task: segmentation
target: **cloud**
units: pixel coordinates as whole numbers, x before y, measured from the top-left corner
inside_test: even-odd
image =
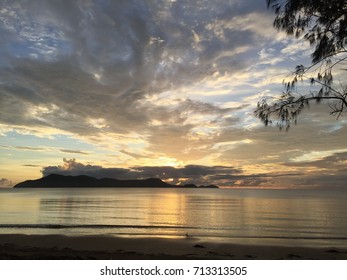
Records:
[[[12,149],[30,151],[35,151],[40,152],[51,151],[55,150],[55,148],[47,147],[38,147],[20,146],[12,146],[2,145],[1,148]],[[80,150],[64,149],[57,150],[63,153],[69,153],[78,154],[89,155],[90,153],[83,151]]]
[[[229,166],[214,166],[192,165],[187,165],[183,167],[156,166],[138,167],[132,167],[137,170],[142,174],[142,178],[151,177],[158,177],[165,180],[170,180],[175,183],[193,183],[198,185],[205,184],[216,184],[223,185],[223,180],[215,180],[214,176],[217,174],[228,174],[228,176],[233,176],[233,174],[238,174],[242,172],[242,171],[236,168]]]
[[[309,176],[306,179],[309,184],[317,188],[328,188],[333,189],[346,188],[347,175],[346,177],[347,168],[341,170],[337,170],[335,174],[332,174],[328,172],[324,173],[320,173]]]
[[[209,184],[222,182],[221,178],[215,182],[211,182],[216,175],[229,175],[228,179],[232,178],[233,174],[240,174],[242,171],[233,167],[223,166],[188,165],[183,167],[159,166],[136,166],[128,168],[107,168],[97,165],[84,164],[76,161],[75,159],[67,159],[63,159],[64,164],[56,166],[48,166],[43,168],[42,171],[43,176],[46,176],[50,174],[56,174],[77,176],[78,175],[86,175],[99,178],[134,179],[159,178],[164,180],[168,180],[173,183],[186,183],[205,184]]]
[[[69,160],[64,158],[63,160],[64,164],[56,166],[48,166],[43,168],[42,171],[43,176],[46,176],[50,174],[70,175],[74,176],[81,175],[86,175],[91,176],[97,178],[105,178],[103,177],[111,178],[115,178],[122,179],[129,178],[129,173],[132,173],[132,171],[128,169],[120,168],[103,168],[102,166],[94,165],[89,164],[85,165],[76,161],[74,158]]]
[[[328,187],[333,188],[346,187],[347,173],[347,152],[336,152],[331,155],[322,157],[314,160],[307,160],[292,162],[283,163],[283,165],[290,167],[295,167],[299,169],[305,170],[309,170],[310,172],[305,178],[307,182],[316,187]],[[319,152],[315,154],[319,156]]]
[[[136,166],[128,168],[107,168],[97,165],[84,164],[76,161],[75,159],[63,159],[64,165],[43,167],[42,171],[43,177],[51,174],[70,175],[74,176],[81,175],[85,175],[97,178],[133,179],[159,178],[174,184],[183,184],[192,183],[198,185],[214,184],[223,187],[258,187],[279,188],[278,181],[285,181],[289,178],[303,178],[304,173],[278,173],[246,174],[242,169],[229,166],[215,166],[193,165],[187,165],[182,167],[162,166]]]
[[[230,95],[228,88],[237,83],[232,74],[239,75],[253,65],[258,53],[271,36],[277,36],[275,32],[269,32],[273,16],[266,12],[265,4],[255,1],[251,4],[232,1],[207,2],[198,0],[173,2],[161,1],[140,2],[134,1],[68,1],[52,2],[34,0],[6,3],[7,12],[0,13],[4,24],[0,31],[8,36],[6,52],[1,54],[6,60],[6,64],[0,66],[0,122],[10,127],[22,128],[29,127],[36,131],[55,129],[55,133],[67,133],[104,146],[120,146],[129,153],[129,147],[123,147],[122,136],[133,141],[141,140],[147,151],[142,155],[153,154],[174,158],[180,161],[194,161],[209,156],[225,126],[232,127],[238,122],[244,122],[245,118],[238,119],[238,109],[250,110],[239,105],[231,109],[213,102],[193,99],[189,95],[191,91],[202,92],[199,87],[205,85],[205,92],[211,92],[223,80],[219,90],[225,97]]]
[[[99,165],[84,164],[73,159],[63,159],[63,165],[43,167],[42,171],[43,177],[50,174],[73,175],[71,176],[84,175],[91,176],[97,178],[135,179],[159,178],[174,184],[182,184],[193,183],[199,185],[214,184],[223,187],[251,187],[274,188],[344,188],[346,179],[346,162],[345,164],[346,153],[341,153],[334,156],[326,157],[325,161],[327,165],[333,162],[337,158],[336,169],[332,168],[327,171],[310,170],[302,169],[298,171],[292,170],[293,171],[268,170],[268,172],[254,173],[248,173],[241,168],[219,165],[214,166],[196,165],[188,165],[180,167],[166,166],[135,166],[127,168],[106,168]]]
[[[7,34],[6,49],[1,55],[6,64],[0,65],[1,81],[0,79],[1,101],[0,120],[3,124],[41,128],[54,128],[79,135],[90,135],[110,133],[128,134],[134,131],[141,133],[151,133],[149,124],[159,116],[164,123],[178,119],[167,106],[148,106],[142,102],[148,97],[196,83],[216,72],[222,73],[240,71],[252,62],[251,57],[245,59],[259,42],[259,38],[265,36],[256,27],[246,28],[251,19],[266,21],[266,14],[249,13],[250,7],[233,1],[218,1],[218,3],[202,1],[184,1],[168,3],[164,1],[139,2],[135,1],[63,1],[50,3],[46,1],[33,0],[17,2],[7,1],[5,9],[0,12],[0,17],[3,23],[0,34]],[[190,115],[216,115],[219,107],[210,108],[205,104],[183,98],[178,103],[178,108],[183,106],[182,113],[190,111]],[[238,23],[245,28],[233,28],[229,25]],[[103,119],[102,125],[98,125],[92,120]],[[218,29],[225,32],[223,38],[219,36]],[[264,5],[257,5],[252,6],[264,10]],[[246,16],[240,18],[240,13]]]
[[[46,148],[36,147],[20,146],[9,146],[4,145],[0,146],[0,147],[8,149],[26,150],[33,151],[44,151],[48,149]]]
[[[21,166],[30,167],[35,167],[33,168],[39,167],[43,167],[41,165],[29,164],[25,164]]]
[[[132,157],[135,158],[152,158],[148,155],[146,155],[130,151],[128,151],[123,149],[118,152],[120,152],[127,155]]]
[[[69,153],[80,154],[87,155],[90,153],[78,150],[62,149],[58,150],[64,153]]]
[[[308,161],[304,161],[288,162],[283,164],[287,166],[304,167],[314,167],[322,169],[330,169],[332,172],[333,170],[340,171],[338,170],[344,167],[347,168],[347,152],[339,152],[329,156],[326,156],[320,159]]]
[[[336,151],[345,149],[346,121],[332,119],[321,106],[313,106],[301,114],[298,125],[288,133],[279,133],[276,128],[264,128],[253,114],[257,101],[264,96],[273,96],[282,91],[281,83],[288,70],[302,61],[307,52],[305,44],[298,44],[272,28],[274,15],[266,9],[266,1],[192,0],[170,1],[161,0],[145,1],[81,1],[63,1],[24,0],[20,1],[5,1],[0,10],[0,83],[0,133],[6,137],[3,148],[21,151],[46,152],[47,159],[57,152],[85,155],[95,162],[110,154],[114,155],[113,162],[107,164],[128,168],[110,168],[68,160],[61,166],[48,166],[43,169],[44,174],[59,172],[72,175],[79,173],[124,178],[170,174],[165,178],[176,180],[210,180],[222,185],[264,186],[303,180],[303,175],[275,176],[279,174],[310,174],[314,170],[330,164],[327,160],[310,164],[285,164],[318,152],[329,151],[331,155]],[[43,144],[48,148],[31,147],[24,137],[29,134],[52,139],[54,144]],[[193,166],[199,166],[209,174],[186,174]],[[68,135],[69,140],[62,145],[55,135]],[[24,139],[13,144],[10,134],[13,130],[18,132],[15,137]],[[71,145],[72,139],[87,146]],[[172,162],[183,167],[168,167]],[[343,163],[335,167],[343,171]],[[213,166],[214,170],[207,170],[208,165]]]
[[[12,181],[6,178],[0,178],[0,188],[9,188],[13,186],[13,185]]]
[[[344,122],[340,122],[336,123],[336,120],[327,114],[326,109],[327,103],[310,107],[303,111],[300,116],[297,125],[291,128],[288,133],[279,132],[277,127],[265,127],[260,124],[256,127],[249,129],[231,127],[231,128],[225,127],[215,140],[217,143],[230,142],[237,142],[238,144],[234,146],[230,145],[225,145],[220,149],[222,161],[226,161],[231,159],[236,160],[243,160],[243,164],[247,164],[251,163],[256,164],[290,162],[294,161],[297,157],[306,155],[312,152],[324,152],[328,150],[332,154],[337,150],[342,150],[346,148],[344,140],[347,127]],[[241,141],[246,139],[250,141]]]

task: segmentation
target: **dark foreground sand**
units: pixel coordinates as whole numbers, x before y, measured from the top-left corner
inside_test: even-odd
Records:
[[[0,259],[6,260],[13,259],[62,259],[66,260],[71,259],[99,259],[103,260],[112,259],[123,259],[127,260],[146,259],[191,259],[195,260],[200,259],[247,259],[251,260],[256,259],[264,260],[283,259],[300,259],[304,260],[313,259],[319,259],[323,260],[334,259],[347,259],[347,248],[315,248],[297,247],[244,245],[224,243],[202,242],[195,238],[187,239],[143,238],[123,238],[107,236],[86,236],[40,235],[0,234]]]

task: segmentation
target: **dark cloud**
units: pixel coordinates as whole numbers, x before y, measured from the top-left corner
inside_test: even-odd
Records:
[[[159,178],[163,180],[168,180],[172,183],[177,184],[182,184],[193,183],[199,185],[213,184],[221,186],[252,187],[264,186],[265,187],[277,187],[278,180],[285,180],[289,178],[303,178],[305,174],[297,173],[249,174],[244,174],[243,170],[229,166],[215,166],[193,165],[187,165],[183,167],[161,166],[136,166],[129,168],[107,168],[97,165],[84,164],[76,161],[75,159],[64,159],[64,165],[43,167],[42,171],[43,177],[52,174],[71,175],[75,176],[80,175],[86,175],[98,178],[133,179]]]
[[[305,177],[305,173],[299,173],[293,172],[291,173],[270,173],[248,174],[241,173],[239,174],[216,174],[210,177],[211,180],[215,182],[224,182],[222,183],[224,186],[245,187],[256,187],[273,188],[277,188],[283,186],[282,182],[290,181],[294,178],[300,178],[301,181]],[[308,186],[304,185],[306,187]]]
[[[104,177],[108,178],[129,179],[132,175],[133,171],[123,168],[104,168],[101,166],[87,164],[87,165],[78,162],[74,159],[69,160],[64,158],[63,160],[64,164],[63,165],[43,167],[42,172],[43,176],[46,176],[50,174],[72,175],[73,176],[82,175],[86,175],[91,176],[97,178],[104,178]]]
[[[150,156],[145,155],[138,153],[136,153],[122,149],[123,150],[118,151],[122,153],[130,156],[137,159],[140,158],[150,158]]]
[[[300,176],[283,177],[278,180],[274,180],[274,185],[281,186],[285,188],[309,188],[332,189],[339,189],[347,187],[346,182],[347,178],[346,173],[347,169],[339,169],[331,172],[331,170],[327,170],[309,171],[304,174]]]
[[[128,168],[106,168],[98,165],[84,164],[79,162],[74,159],[64,159],[64,165],[43,167],[42,171],[43,177],[52,174],[71,175],[75,176],[80,175],[86,175],[98,178],[135,179],[159,178],[175,184],[182,184],[193,183],[197,185],[210,184],[214,184],[223,187],[253,187],[276,188],[280,187],[295,188],[341,188],[346,187],[347,173],[347,168],[335,170],[334,174],[330,172],[281,172],[245,174],[244,170],[230,166],[215,166],[193,165],[187,165],[183,167],[161,166],[136,166]],[[340,159],[342,160],[341,154]]]
[[[281,165],[292,167],[296,167],[302,170],[311,170],[311,172],[305,176],[305,182],[310,185],[321,188],[325,187],[332,188],[336,188],[347,187],[347,152],[338,152],[330,156],[326,156],[316,160],[305,161],[291,162],[284,163]]]
[[[87,155],[90,153],[78,150],[62,149],[58,150],[64,153],[69,153],[80,154]]]
[[[43,166],[32,164],[26,164],[21,166],[30,167],[36,167],[34,168],[38,167],[42,167]]]
[[[221,166],[188,165],[183,167],[159,166],[137,166],[129,168],[106,168],[96,165],[86,165],[76,161],[75,159],[64,159],[64,165],[43,167],[42,172],[43,176],[46,176],[50,174],[73,175],[73,176],[80,175],[86,175],[99,178],[134,179],[159,178],[166,180],[170,179],[174,183],[181,183],[210,184],[214,183],[215,184],[222,182],[222,180],[215,181],[213,176],[220,174],[228,174],[232,178],[233,174],[240,174],[242,171],[233,167]]]
[[[193,183],[198,185],[203,184],[220,184],[221,186],[222,180],[214,180],[213,176],[216,174],[229,174],[229,176],[234,176],[231,174],[238,174],[242,172],[241,170],[233,167],[227,166],[214,166],[192,165],[187,165],[183,167],[158,166],[138,167],[132,167],[136,170],[141,172],[139,173],[142,174],[142,178],[153,177],[158,177],[165,180],[170,178],[175,183]]]
[[[332,174],[328,172],[322,172],[309,176],[307,176],[306,181],[308,185],[318,188],[328,188],[332,189],[337,188],[346,188],[347,186],[346,181],[347,183],[347,169],[343,169],[345,170],[339,170],[334,174]]]
[[[332,171],[336,170],[334,171],[342,172],[341,168],[347,168],[347,152],[342,152],[338,153],[334,153],[333,155],[324,157],[320,159],[311,161],[291,162],[284,163],[282,164],[288,166],[303,167],[313,167],[325,169],[329,169]]]

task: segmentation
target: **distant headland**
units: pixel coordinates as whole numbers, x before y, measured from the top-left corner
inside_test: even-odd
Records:
[[[122,180],[107,178],[98,179],[88,176],[83,175],[77,176],[67,176],[55,174],[52,174],[36,180],[29,180],[16,184],[13,188],[181,188],[218,188],[218,186],[213,185],[201,186],[197,186],[194,184],[179,185],[175,185],[169,184],[165,182],[158,178],[152,178],[141,180]]]

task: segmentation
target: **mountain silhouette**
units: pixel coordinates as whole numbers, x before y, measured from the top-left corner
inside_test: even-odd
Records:
[[[219,188],[213,185],[205,186],[197,186],[193,184],[182,185],[172,185],[165,182],[158,178],[151,178],[143,180],[122,180],[107,178],[98,179],[88,176],[84,175],[76,176],[67,176],[55,174],[52,174],[36,180],[29,180],[16,184],[13,188]]]

